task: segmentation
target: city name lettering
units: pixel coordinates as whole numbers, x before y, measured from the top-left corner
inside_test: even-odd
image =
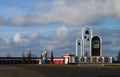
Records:
[[[112,57],[79,57],[79,63],[112,63]]]

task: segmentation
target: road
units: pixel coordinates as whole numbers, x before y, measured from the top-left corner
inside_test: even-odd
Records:
[[[104,68],[102,67],[94,68],[88,67],[90,68],[86,67],[88,68],[82,67],[76,67],[60,66],[49,66],[45,65],[47,66],[31,65],[0,65],[0,77],[120,77],[120,68]]]

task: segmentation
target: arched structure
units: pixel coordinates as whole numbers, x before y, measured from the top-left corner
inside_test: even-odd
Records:
[[[83,52],[82,48],[83,50],[83,45],[82,40],[78,39],[76,41],[76,56],[78,56],[78,55],[79,48],[81,53],[79,54],[82,56],[83,55],[82,50]]]
[[[92,37],[93,32],[92,34],[93,30],[92,27],[88,26],[86,26],[86,27],[82,29],[82,35],[83,47],[83,53],[82,51],[84,57],[85,49],[84,51],[85,45],[85,41],[89,41],[90,45],[89,43],[90,46],[89,49],[90,49],[89,53],[90,51],[90,57],[91,55],[91,41],[90,41]]]
[[[91,51],[91,56],[102,56],[102,41],[101,43],[102,40],[100,36],[96,35],[92,37],[91,42],[91,49],[92,53]]]

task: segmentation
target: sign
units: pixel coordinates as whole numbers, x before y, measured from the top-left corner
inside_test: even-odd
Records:
[[[112,57],[104,57],[96,56],[93,56],[89,57],[79,57],[79,59],[78,63],[112,63]]]
[[[75,56],[70,56],[69,59],[69,63],[76,63],[75,60]]]

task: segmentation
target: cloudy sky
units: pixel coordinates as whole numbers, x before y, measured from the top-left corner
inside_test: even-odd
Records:
[[[75,52],[75,41],[77,38],[81,38],[81,29],[86,26],[91,25],[94,29],[94,34],[97,34],[101,36],[103,40],[103,55],[110,56],[112,56],[111,55],[115,57],[120,49],[120,4],[120,0],[0,0],[0,56],[6,56],[6,54],[11,54],[11,56],[19,56],[23,53],[27,54],[28,53],[28,49],[31,49],[31,52],[38,56],[40,55],[42,48],[46,48],[49,54],[52,50],[56,56],[60,56],[64,53],[70,53],[74,54]]]

